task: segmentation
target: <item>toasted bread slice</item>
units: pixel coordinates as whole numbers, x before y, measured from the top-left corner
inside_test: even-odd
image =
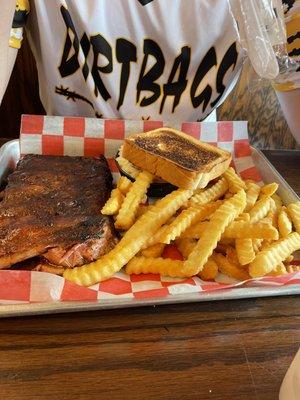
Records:
[[[178,187],[188,189],[193,189],[205,187],[209,181],[218,177],[228,168],[231,160],[231,154],[228,152],[211,145],[202,142],[184,133],[174,129],[168,128],[161,128],[144,133],[134,134],[125,139],[123,147],[122,156],[131,162],[135,166],[148,171],[170,183]]]

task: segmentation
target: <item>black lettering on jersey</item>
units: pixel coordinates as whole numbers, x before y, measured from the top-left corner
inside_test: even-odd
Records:
[[[130,74],[130,62],[137,62],[137,55],[136,46],[127,40],[122,38],[118,38],[116,42],[116,57],[118,62],[122,64],[121,74],[120,79],[120,90],[118,103],[116,108],[119,110],[123,103],[126,90]]]
[[[138,0],[140,4],[144,6],[153,1],[154,0]]]
[[[192,83],[191,88],[191,92],[190,92],[192,104],[194,108],[198,107],[203,103],[202,111],[205,111],[209,102],[211,98],[212,92],[212,88],[208,83],[199,95],[195,95],[200,84],[205,76],[210,70],[212,68],[217,65],[217,58],[215,48],[211,47],[202,60],[199,65]]]
[[[62,78],[69,76],[80,70],[85,81],[93,82],[95,97],[101,96],[105,102],[112,98],[104,83],[102,74],[109,74],[113,72],[113,68],[117,63],[121,64],[119,79],[119,96],[116,110],[120,109],[124,103],[128,84],[130,77],[131,63],[137,62],[137,46],[124,38],[120,38],[112,45],[100,34],[89,36],[84,32],[79,40],[75,28],[68,10],[63,5],[60,9],[66,28],[66,37],[58,69]],[[184,46],[173,61],[170,74],[166,81],[158,83],[158,79],[162,76],[166,63],[164,55],[158,43],[149,38],[143,40],[143,57],[136,87],[136,104],[141,107],[146,107],[156,102],[159,113],[163,113],[168,97],[173,97],[172,113],[174,113],[179,104],[188,83],[187,76],[191,59],[191,50],[189,46]],[[211,107],[216,106],[227,90],[224,83],[227,72],[235,68],[238,57],[236,43],[233,43],[227,50],[219,66],[217,62],[217,56],[215,48],[211,47],[201,61],[191,82],[190,95],[192,104],[195,109],[201,106],[204,114],[210,102]],[[95,109],[94,103],[82,94],[70,90],[62,85],[56,87],[56,93],[74,101],[79,100],[85,102]],[[203,79],[217,65],[216,80],[215,85],[217,93],[212,100],[213,90],[210,82],[204,87]],[[159,106],[158,102],[162,93],[162,98]],[[117,56],[113,61],[113,54]],[[296,48],[293,52],[299,52]]]
[[[60,10],[66,26],[67,28],[67,33],[61,61],[58,68],[61,76],[64,77],[68,76],[76,72],[79,67],[78,57],[79,47],[79,42],[77,34],[73,23],[70,15],[67,9],[63,6],[61,6]]]
[[[290,57],[295,57],[300,56],[300,48],[296,49],[296,48],[294,49],[288,53]]]
[[[190,62],[191,52],[190,47],[186,46],[181,48],[181,52],[175,59],[173,65],[170,75],[166,84],[163,85],[163,96],[159,112],[162,113],[164,107],[165,101],[168,96],[173,96],[174,98],[172,110],[173,114],[187,85],[187,74]],[[173,81],[177,73],[179,68],[179,75],[177,81]]]
[[[219,101],[223,95],[225,91],[226,88],[224,84],[223,85],[223,80],[226,74],[231,67],[235,68],[238,57],[237,49],[236,47],[236,43],[234,42],[228,49],[225,54],[221,62],[217,73],[216,82],[216,88],[219,95],[211,104],[211,107],[214,107]]]
[[[154,93],[149,97],[143,97],[139,105],[142,107],[146,107],[153,103],[159,98],[161,90],[159,84],[155,82],[162,74],[165,66],[165,60],[162,52],[158,44],[154,41],[150,39],[145,39],[143,48],[144,52],[144,56],[142,65],[137,85],[137,93],[136,102],[139,103],[142,90],[143,91],[148,91]],[[155,64],[145,73],[148,60],[149,56],[153,56],[155,59]]]
[[[289,36],[287,39],[287,43],[290,44],[297,40],[298,39],[300,39],[300,31],[298,32],[294,35]]]
[[[296,0],[283,0],[283,4],[285,9],[284,10],[286,14],[294,5]]]
[[[87,62],[87,58],[90,50],[91,44],[88,37],[86,33],[84,33],[80,41],[80,45],[83,51],[85,58],[84,64],[82,68],[82,72],[85,80],[85,82],[87,78],[89,73],[89,68]]]
[[[94,92],[95,96],[98,97],[98,90],[105,101],[111,98],[110,94],[107,90],[101,78],[99,71],[106,74],[111,73],[113,69],[112,49],[110,45],[102,35],[98,34],[90,37],[90,41],[93,49],[94,56],[92,70],[92,75],[95,83]],[[107,64],[103,66],[98,66],[98,61],[99,55],[105,56],[107,60]]]

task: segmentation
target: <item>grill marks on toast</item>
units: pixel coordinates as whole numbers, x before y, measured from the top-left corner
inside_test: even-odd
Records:
[[[202,166],[218,158],[219,154],[199,147],[199,145],[195,144],[183,137],[177,135],[171,131],[164,130],[163,135],[157,134],[136,136],[134,140],[135,144],[144,150],[153,154],[169,159],[184,168],[192,170],[197,170]]]

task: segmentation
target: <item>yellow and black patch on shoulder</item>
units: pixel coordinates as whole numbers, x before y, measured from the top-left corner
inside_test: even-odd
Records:
[[[17,0],[17,2],[14,16],[13,21],[12,28],[21,28],[25,26],[28,14],[29,14],[30,8],[29,1],[27,0]]]

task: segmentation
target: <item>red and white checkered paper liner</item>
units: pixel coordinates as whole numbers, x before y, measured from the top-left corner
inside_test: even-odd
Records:
[[[82,287],[69,282],[61,277],[47,273],[31,271],[19,271],[1,270],[0,275],[0,302],[4,304],[13,303],[47,302],[52,301],[102,301],[106,299],[113,299],[117,302],[122,299],[135,299],[152,298],[155,304],[155,298],[180,295],[196,292],[205,292],[223,289],[234,291],[236,287],[279,286],[291,284],[300,284],[300,273],[289,274],[278,277],[266,277],[240,282],[227,279],[227,284],[215,282],[204,282],[197,277],[185,279],[170,278],[152,274],[142,275],[127,275],[121,271],[112,278],[106,281],[88,288]],[[67,155],[76,156],[96,156],[104,154],[116,179],[118,172],[114,159],[124,139],[131,134],[149,130],[168,125],[158,121],[107,120],[77,117],[63,117],[24,115],[22,119],[20,137],[21,154]],[[251,151],[248,140],[247,123],[243,121],[229,122],[186,122],[173,127],[178,128],[196,138],[232,152],[234,167],[244,179],[252,179],[259,182],[261,178],[251,158]],[[224,276],[220,276],[219,281],[224,282]]]

